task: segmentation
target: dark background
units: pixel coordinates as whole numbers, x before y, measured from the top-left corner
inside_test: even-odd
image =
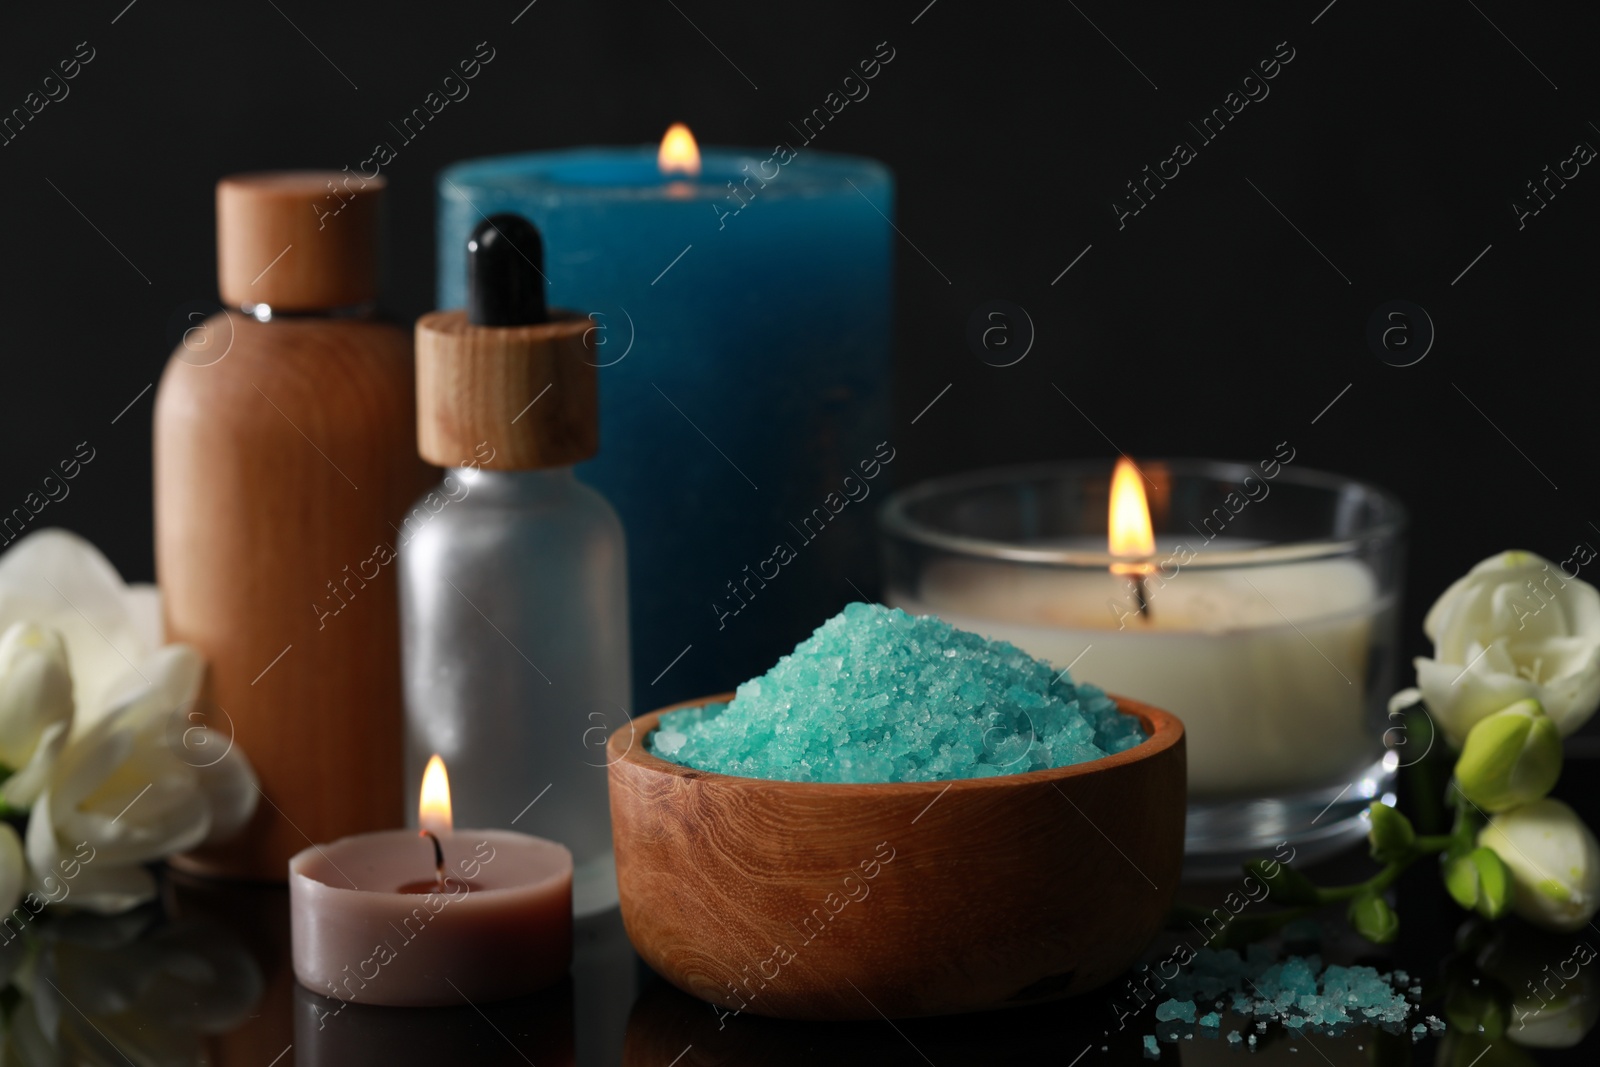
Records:
[[[857,60],[887,40],[898,55],[816,147],[880,157],[898,174],[897,471],[902,485],[940,472],[1051,457],[1142,455],[1207,455],[1256,461],[1287,439],[1300,466],[1337,470],[1396,490],[1413,513],[1405,626],[1410,652],[1421,652],[1420,615],[1443,586],[1481,558],[1513,545],[1565,560],[1580,540],[1600,545],[1600,510],[1591,498],[1594,243],[1600,221],[1600,172],[1589,165],[1519,230],[1511,201],[1581,141],[1600,146],[1593,82],[1597,17],[1587,5],[1296,0],[1292,3],[1010,5],[954,0],[771,5],[701,0],[313,4],[303,0],[200,3],[101,1],[13,8],[0,17],[0,114],[11,110],[85,40],[96,57],[1,153],[6,381],[0,402],[0,509],[9,512],[84,440],[96,450],[69,495],[33,520],[88,535],[130,579],[151,579],[150,393],[185,308],[215,296],[212,183],[228,171],[353,165],[480,40],[496,48],[496,61],[390,166],[388,312],[407,322],[433,305],[433,176],[460,157],[579,144],[655,142],[671,120],[687,120],[703,144],[759,145],[817,104]],[[1230,126],[1120,231],[1111,203],[1190,128],[1285,40],[1296,56]],[[965,341],[969,316],[993,298],[1025,307],[1038,333],[1029,357],[1008,369],[985,365]],[[1379,359],[1363,336],[1373,309],[1397,298],[1425,307],[1438,338],[1420,364],[1396,368]]]

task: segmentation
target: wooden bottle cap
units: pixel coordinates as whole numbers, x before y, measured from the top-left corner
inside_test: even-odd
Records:
[[[287,171],[232,175],[218,182],[216,194],[219,287],[224,303],[238,308],[266,304],[276,311],[314,311],[367,304],[377,297],[377,246],[379,207],[387,180],[331,171]]]
[[[597,369],[583,340],[593,321],[576,313],[552,310],[548,323],[506,327],[470,325],[464,309],[432,312],[419,320],[416,327],[418,452],[428,462],[445,468],[469,462],[489,470],[516,470],[569,466],[594,456],[598,450]]]

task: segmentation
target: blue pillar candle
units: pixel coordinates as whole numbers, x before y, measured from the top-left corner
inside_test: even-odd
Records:
[[[878,162],[782,145],[772,151],[706,150],[698,175],[663,174],[655,147],[574,149],[466,161],[446,170],[439,178],[438,295],[441,308],[463,305],[466,236],[484,216],[513,211],[534,220],[545,236],[549,304],[590,313],[597,324],[589,342],[600,371],[600,453],[577,471],[616,506],[627,534],[635,704],[644,709],[725,690],[761,673],[848,600],[874,589],[876,570],[872,515],[887,486],[895,451],[888,439],[893,188],[890,171]]]

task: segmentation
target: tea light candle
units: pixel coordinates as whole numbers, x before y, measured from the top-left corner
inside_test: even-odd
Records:
[[[453,830],[447,777],[443,763],[435,755],[424,777],[418,815],[423,831],[395,830],[358,835],[305,849],[289,861],[292,952],[295,977],[310,990],[345,1001],[389,1006],[434,1006],[506,999],[546,988],[565,976],[572,960],[572,857],[561,844],[502,830]]]

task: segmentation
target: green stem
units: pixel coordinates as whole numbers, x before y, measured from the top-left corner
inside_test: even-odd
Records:
[[[1318,887],[1319,902],[1324,904],[1347,900],[1369,893],[1380,892],[1390,887],[1406,869],[1423,856],[1436,854],[1451,850],[1461,839],[1453,832],[1449,835],[1428,835],[1416,837],[1411,854],[1402,859],[1390,862],[1370,878],[1364,881],[1342,886]]]

